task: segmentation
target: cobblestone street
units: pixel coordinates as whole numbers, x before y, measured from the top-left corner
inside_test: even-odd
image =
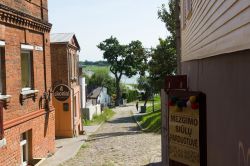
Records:
[[[125,107],[120,107],[115,109],[116,115],[102,126],[96,133],[92,135],[80,150],[78,154],[73,158],[62,165],[67,166],[110,166],[123,165],[127,166],[152,165],[158,165],[161,160],[161,140],[160,134],[145,133],[141,132],[134,120],[131,114],[131,110],[136,108],[133,105]]]

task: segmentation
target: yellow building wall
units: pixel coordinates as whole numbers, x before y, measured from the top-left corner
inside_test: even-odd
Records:
[[[53,96],[52,101],[53,105],[55,108],[55,133],[56,137],[73,137],[74,135],[73,130],[73,126],[72,121],[73,123],[72,116],[72,111],[73,113],[71,102],[71,97],[67,100],[63,102],[56,100]],[[69,109],[68,111],[64,111],[63,108],[63,103],[68,103],[69,105]]]
[[[81,108],[80,101],[80,86],[74,86],[71,91],[71,97],[67,100],[63,102],[61,101],[56,100],[53,95],[52,101],[53,105],[55,108],[55,133],[56,137],[72,137],[80,135],[82,130],[83,130],[81,117],[80,106]],[[64,111],[63,109],[63,105],[64,103],[68,103],[69,104],[69,108],[68,111]],[[75,107],[75,111],[74,113],[74,108]],[[75,106],[74,106],[74,102],[75,102]],[[74,130],[75,128],[75,132]]]

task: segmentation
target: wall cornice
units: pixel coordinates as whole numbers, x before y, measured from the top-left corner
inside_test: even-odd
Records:
[[[0,5],[0,22],[2,22],[8,24],[9,24],[27,29],[44,33],[46,32],[50,32],[52,26],[53,25],[49,23],[37,18],[32,16],[16,10],[1,4]]]

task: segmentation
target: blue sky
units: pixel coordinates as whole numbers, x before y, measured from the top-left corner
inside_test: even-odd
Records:
[[[62,0],[58,1],[54,0],[49,0],[49,18],[51,23],[53,24],[52,33],[73,32],[75,33],[81,47],[80,60],[89,60],[93,61],[102,60],[102,53],[96,46],[102,41],[108,38],[112,35],[118,38],[118,39],[123,45],[133,40],[140,40],[147,49],[158,44],[158,37],[165,38],[168,34],[164,24],[157,18],[157,11],[161,4],[165,3],[169,0]]]

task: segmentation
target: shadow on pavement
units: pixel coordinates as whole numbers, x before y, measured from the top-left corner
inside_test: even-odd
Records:
[[[131,116],[133,115],[126,117],[122,117],[112,120],[108,120],[107,123],[115,123],[113,124],[120,123],[134,123],[134,121],[132,117]]]
[[[156,163],[151,163],[144,166],[162,166],[162,163],[160,162]]]
[[[112,137],[116,137],[130,135],[135,135],[143,133],[140,131],[133,131],[135,132],[131,131],[127,131],[129,132],[121,132],[105,133],[95,134],[91,135],[91,137],[86,141],[89,142],[102,139],[106,139]]]
[[[121,132],[117,131],[119,132],[104,133],[100,133],[91,135],[87,141],[88,142],[97,140],[104,139],[112,137],[116,137],[130,135],[134,135],[141,134],[142,132],[137,125],[132,125],[134,126],[129,127],[131,126],[125,127],[125,126],[122,128],[126,128],[126,131]],[[128,117],[123,117],[112,120],[107,121],[106,123],[116,124],[121,123],[129,123],[133,124],[135,123],[133,118],[130,116],[126,116]]]

